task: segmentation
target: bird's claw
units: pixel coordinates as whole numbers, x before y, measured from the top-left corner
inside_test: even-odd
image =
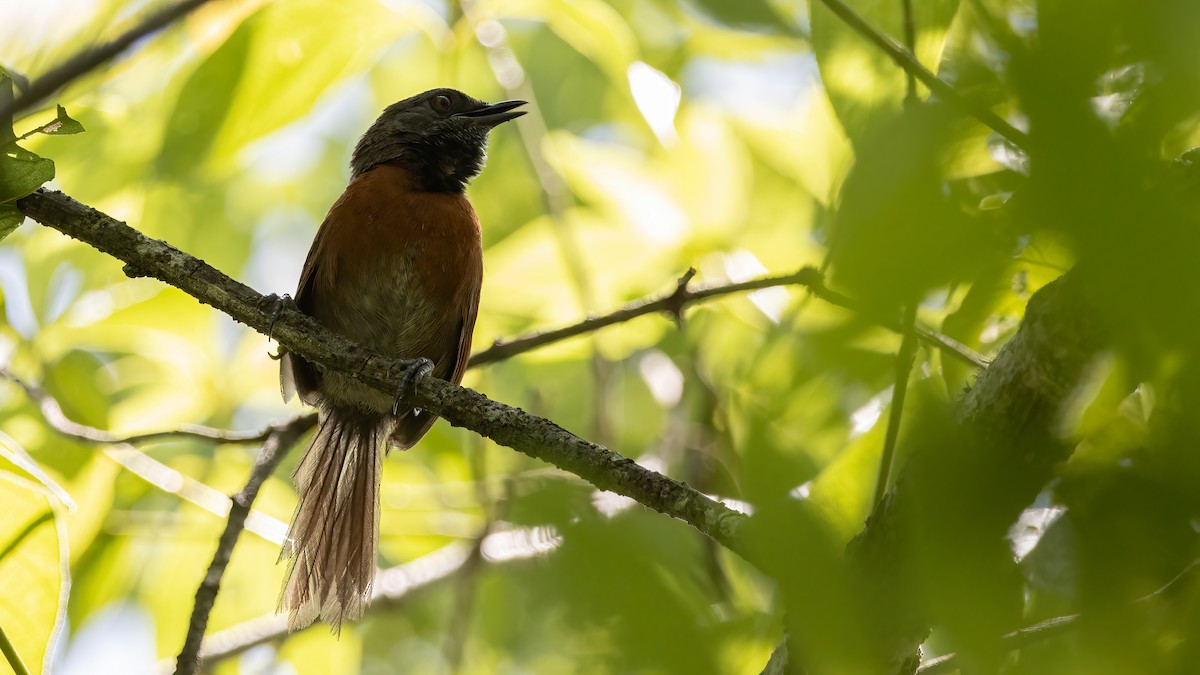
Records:
[[[400,381],[393,404],[392,415],[398,415],[401,405],[401,400],[411,391],[417,380],[427,376],[434,370],[434,364],[430,359],[423,357],[412,359],[406,359],[399,362],[404,365],[405,369]]]
[[[273,330],[276,323],[282,315],[283,311],[289,306],[295,307],[295,303],[289,294],[284,294],[281,296],[272,293],[264,297],[273,301],[270,313],[270,320],[268,326],[267,334],[268,340],[273,339]]]

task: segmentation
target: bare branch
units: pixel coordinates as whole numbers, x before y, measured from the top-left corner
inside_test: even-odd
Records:
[[[686,305],[704,302],[727,295],[754,291],[772,287],[792,285],[805,287],[815,296],[831,304],[861,313],[886,328],[903,333],[905,328],[898,319],[886,319],[869,315],[859,303],[824,286],[821,273],[813,268],[805,268],[793,273],[762,277],[742,282],[704,286],[694,289],[687,287],[692,274],[685,274],[672,292],[640,299],[608,314],[587,318],[575,324],[556,329],[536,332],[514,338],[495,341],[492,346],[472,355],[469,365],[475,367],[501,360],[559,341],[588,333],[642,316],[662,312],[677,318]],[[916,326],[916,335],[924,343],[970,365],[979,368],[986,367],[988,361],[977,352],[949,337],[924,327]]]
[[[140,39],[170,25],[211,0],[181,0],[177,4],[161,9],[110,42],[81,51],[33,81],[29,87],[18,96],[0,107],[0,120],[6,120],[34,107],[63,87],[114,58]]]
[[[900,423],[903,413],[911,371],[914,365],[917,348],[917,340],[915,332],[905,332],[901,346],[896,357],[893,393],[889,411],[884,442],[872,505],[877,505],[882,499],[890,483],[896,444],[898,440]],[[904,325],[911,330],[915,325],[915,320],[917,303],[911,300],[905,307]]]
[[[1029,139],[1026,133],[1014,127],[987,108],[971,100],[923,66],[912,52],[872,26],[861,16],[841,0],[819,0],[854,30],[877,46],[900,67],[927,86],[935,95],[956,105],[1020,149],[1028,149]]]
[[[218,542],[217,549],[206,573],[196,593],[193,610],[184,644],[177,659],[175,675],[190,675],[197,670],[200,647],[225,569],[261,486],[273,472],[291,447],[313,425],[309,417],[298,417],[286,425],[273,430],[264,443],[244,488],[232,497],[232,504],[226,526]]]

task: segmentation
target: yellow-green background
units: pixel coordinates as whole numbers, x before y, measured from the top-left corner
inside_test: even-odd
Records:
[[[689,266],[711,283],[833,262],[831,281],[885,315],[916,299],[920,320],[991,356],[1013,333],[1031,293],[1084,257],[1112,272],[1098,294],[1127,332],[1096,369],[1063,433],[1086,448],[1064,472],[1077,489],[1062,496],[1089,524],[1045,555],[1069,571],[1064,580],[1030,568],[1027,581],[1048,599],[1025,608],[1029,621],[1077,610],[1094,594],[1125,582],[1128,599],[1162,585],[1196,553],[1195,427],[1186,422],[1193,399],[1197,234],[1179,210],[1142,188],[1195,139],[1196,52],[1186,38],[1200,21],[1190,3],[914,2],[918,58],[1037,139],[1035,170],[986,128],[938,104],[906,108],[903,71],[823,8],[785,0],[479,0],[465,7],[432,0],[222,0],[148,39],[16,123],[18,134],[52,118],[58,102],[88,129],[84,136],[31,138],[26,147],[56,161],[54,187],[199,257],[262,292],[290,292],[317,224],[346,183],[349,149],[384,105],[434,86],[453,86],[485,100],[530,96],[534,114],[493,133],[488,167],[468,191],[484,226],[485,275],[475,343],[568,323],[672,286]],[[781,636],[784,604],[768,578],[681,524],[637,507],[602,516],[586,483],[441,423],[415,450],[390,456],[384,472],[381,565],[393,565],[478,536],[492,518],[514,527],[553,526],[562,539],[556,550],[453,577],[334,636],[319,627],[221,664],[216,673],[448,673],[455,631],[465,640],[460,673],[758,673]],[[806,527],[778,528],[778,539],[819,551],[796,562],[795,576],[819,575],[822,554],[836,553],[862,526],[874,484],[899,337],[791,287],[689,308],[683,328],[652,316],[469,372],[463,384],[547,418],[715,495],[758,507],[802,503]],[[155,280],[125,278],[117,261],[28,221],[0,245],[0,360],[49,389],[72,419],[123,434],[196,423],[249,430],[303,411],[281,402],[268,340]],[[19,388],[0,386],[0,427],[76,502],[73,512],[15,465],[23,483],[0,482],[1,537],[11,537],[49,508],[57,512],[0,563],[0,622],[36,672],[59,605],[58,560],[69,560],[71,583],[60,673],[149,672],[180,648],[195,591],[224,519],[121,468],[110,453],[56,436]],[[145,3],[74,1],[0,5],[0,64],[33,77],[76,50],[113,36],[145,12]],[[1046,655],[1031,672],[1121,672],[1156,659],[1178,659],[1197,621],[1187,604],[1155,631],[1121,644],[1122,616]],[[275,544],[246,532],[234,555],[209,625],[214,631],[273,611],[284,570]],[[174,439],[143,447],[153,459],[226,495],[240,489],[254,460],[254,448]],[[971,380],[970,370],[922,347],[911,384],[914,405],[937,410]],[[264,487],[256,508],[286,522],[296,501],[288,476],[298,450]],[[902,38],[902,0],[852,2],[881,31]],[[835,583],[802,612],[840,616],[862,598]],[[1032,180],[1024,210],[999,207]],[[978,8],[997,16],[1004,29],[989,34]],[[17,563],[36,580],[5,571]]]

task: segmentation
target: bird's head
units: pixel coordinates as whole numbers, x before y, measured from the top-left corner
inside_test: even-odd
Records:
[[[526,111],[514,110],[527,102],[518,100],[489,104],[453,89],[439,87],[389,105],[356,145],[351,162],[352,176],[358,176],[381,164],[396,163],[414,172],[426,190],[445,192],[461,192],[468,181],[479,173],[485,161],[488,132],[497,125],[523,115]]]

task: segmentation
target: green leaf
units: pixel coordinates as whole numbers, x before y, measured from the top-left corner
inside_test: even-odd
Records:
[[[0,594],[0,622],[6,637],[5,660],[19,659],[33,673],[45,672],[44,663],[53,652],[65,621],[66,597],[64,592],[68,584],[65,526],[58,513],[56,501],[42,486],[6,471],[0,471],[0,511],[6,515],[0,521],[0,577],[3,581],[3,590]]]
[[[296,0],[286,3],[267,4],[244,21],[227,41],[193,71],[180,93],[168,122],[159,168],[176,177],[189,175],[207,160],[229,160],[247,144],[306,115],[330,85],[361,71],[376,60],[381,51],[411,29],[378,3],[365,0],[330,3],[317,0]]]
[[[0,67],[0,107],[8,106],[14,99],[13,82],[7,71]],[[16,137],[11,125],[13,121],[11,115],[4,118],[0,118],[0,144],[12,141]]]
[[[6,204],[0,204],[0,240],[2,240],[18,228],[24,220],[24,216],[16,207]]]
[[[22,149],[13,142],[4,148],[4,153],[0,158],[0,203],[10,202],[30,194],[43,184],[55,177],[55,169],[53,161]]]
[[[763,29],[785,34],[796,33],[794,29],[767,0],[694,0],[697,7],[717,21],[727,26],[735,28]]]
[[[31,480],[39,484],[60,503],[72,511],[76,509],[76,504],[67,492],[52,479],[24,449],[13,439],[0,430],[0,460],[6,460],[9,466],[0,463],[0,471],[6,471],[25,480]]]
[[[542,21],[562,40],[605,72],[612,80],[625,86],[629,65],[640,57],[636,37],[626,19],[608,3],[590,0],[569,3],[553,2],[546,0],[511,0],[503,5],[505,16],[511,18],[525,18]]]
[[[81,133],[86,130],[81,123],[69,116],[66,110],[63,106],[57,105],[57,116],[55,121],[43,126],[39,131],[48,135],[71,135]]]
[[[13,672],[17,675],[29,675],[28,668],[20,656],[8,635],[4,632],[2,627],[0,627],[0,649]]]

